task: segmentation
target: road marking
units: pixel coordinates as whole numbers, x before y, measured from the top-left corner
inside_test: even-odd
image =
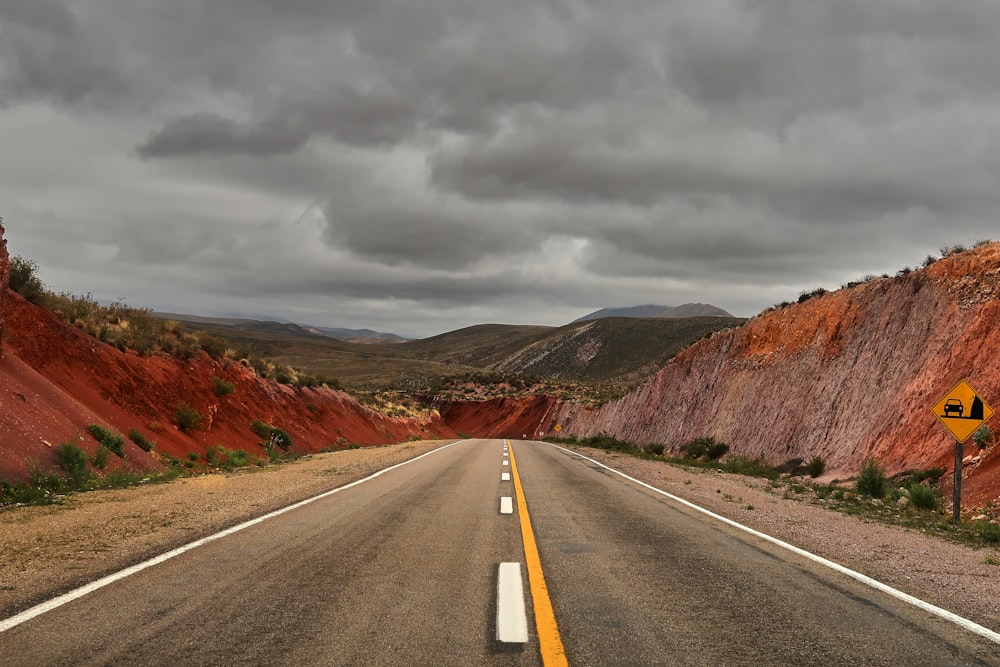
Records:
[[[510,473],[506,472],[502,472],[504,473],[501,473],[501,481],[510,481],[511,479]]]
[[[498,574],[497,597],[496,636],[497,641],[508,643],[528,643],[528,628],[521,573],[521,564],[517,562],[504,562],[499,565]]]
[[[500,514],[513,514],[513,497],[500,497]]]
[[[872,578],[774,537],[741,524],[728,518],[714,513],[691,502],[634,478],[620,471],[579,453],[551,443],[543,443],[595,464],[638,485],[668,498],[691,509],[766,541],[849,577],[859,582],[927,612],[953,623],[966,630],[1000,645],[1000,633],[994,631],[947,610],[931,604]]]
[[[517,470],[516,460],[512,450],[510,459],[516,495],[527,569],[542,662],[545,667],[568,667],[568,663],[549,596],[530,519],[523,489]]]
[[[238,532],[270,519],[367,482],[391,471],[441,451],[464,441],[456,441],[425,453],[414,458],[375,472],[367,477],[309,498],[206,537],[199,539],[143,562],[109,575],[28,609],[16,615],[0,621],[0,633],[6,631],[95,591],[208,543]]]
[[[507,451],[504,451],[503,453],[503,457],[508,457],[509,455]]]
[[[508,460],[504,460],[502,464],[504,465],[502,466],[507,466],[509,465],[509,461]]]

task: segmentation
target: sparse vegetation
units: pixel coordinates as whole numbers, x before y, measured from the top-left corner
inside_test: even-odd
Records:
[[[809,476],[814,479],[822,475],[825,470],[825,459],[821,456],[816,455],[811,457],[806,466],[806,471]]]
[[[801,292],[798,299],[797,303],[803,303],[808,300],[813,298],[821,296],[827,293],[827,289],[820,287],[810,291],[805,291]]]
[[[131,429],[129,432],[129,439],[138,446],[145,452],[150,452],[156,447],[156,442],[148,440],[143,434],[136,429]]]
[[[105,446],[99,445],[91,461],[95,469],[104,470],[107,466],[108,459],[111,453]]]
[[[913,482],[906,487],[907,491],[907,497],[912,506],[919,509],[936,510],[941,506],[941,495],[937,490],[923,483]]]
[[[974,432],[973,439],[976,445],[981,449],[986,448],[994,444],[994,437],[990,429],[987,425],[983,424]]]
[[[940,250],[941,257],[946,258],[959,253],[965,252],[967,248],[964,245],[958,244],[955,245],[942,247]]]
[[[194,408],[187,403],[182,401],[175,406],[174,420],[180,430],[187,433],[193,432],[201,429],[204,421],[204,416]]]
[[[250,427],[251,431],[263,439],[261,446],[270,454],[275,446],[287,452],[294,446],[290,434],[280,428],[275,427],[258,419],[253,421]]]
[[[885,497],[888,486],[888,480],[886,476],[885,469],[874,457],[870,457],[865,460],[855,484],[855,487],[858,493],[877,499],[881,499]]]
[[[683,445],[681,449],[687,458],[696,459],[705,459],[710,461],[719,459],[728,452],[729,448],[728,444],[718,441],[712,436],[696,438]]]
[[[56,450],[58,460],[60,468],[65,472],[69,481],[73,484],[74,488],[80,487],[90,478],[90,474],[86,452],[82,448],[75,444],[71,443],[67,443],[59,446]]]
[[[972,522],[972,530],[984,543],[992,545],[1000,544],[1000,525],[992,522],[979,520]]]
[[[116,431],[98,424],[90,424],[87,428],[88,432],[103,446],[120,457],[124,459],[124,437]]]
[[[220,397],[228,396],[233,393],[234,389],[233,383],[225,381],[225,380],[219,377],[212,377],[213,385],[213,390],[216,395]]]
[[[32,260],[17,256],[11,256],[10,261],[9,288],[23,297],[30,302],[37,304],[41,303],[45,294],[45,289],[44,285],[37,275],[38,267],[37,263]]]

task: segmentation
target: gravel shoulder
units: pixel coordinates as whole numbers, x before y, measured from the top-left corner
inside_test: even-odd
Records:
[[[442,446],[445,442],[428,441],[315,455],[287,464],[226,474],[212,474],[134,488],[77,494],[56,506],[11,508],[0,512],[0,617],[6,617],[67,590],[190,541],[352,481]],[[782,496],[765,481],[706,470],[688,469],[599,450],[578,448],[579,452],[660,489],[869,576],[1000,632],[1000,567],[986,562],[1000,560],[999,549],[978,549],[951,543],[908,529],[869,522]]]

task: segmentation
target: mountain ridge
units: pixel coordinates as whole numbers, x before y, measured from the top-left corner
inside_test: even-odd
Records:
[[[576,323],[611,317],[642,318],[680,318],[703,317],[735,317],[723,309],[710,304],[694,303],[687,303],[680,306],[667,306],[652,304],[646,304],[629,307],[605,307],[576,319],[571,323]]]

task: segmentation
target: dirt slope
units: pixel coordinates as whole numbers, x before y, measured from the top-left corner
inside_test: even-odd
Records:
[[[854,475],[866,457],[875,456],[886,464],[889,472],[937,466],[953,469],[954,441],[929,409],[960,380],[966,377],[992,407],[1000,408],[1000,243],[993,243],[943,258],[927,267],[892,278],[875,279],[758,316],[739,329],[721,332],[688,348],[632,394],[594,411],[564,404],[542,428],[548,430],[558,422],[572,434],[590,435],[602,431],[640,443],[661,442],[673,447],[694,437],[712,435],[730,444],[733,451],[779,463],[795,457],[824,456],[831,477]],[[982,452],[968,440],[965,497],[971,503],[1000,502],[1000,448],[994,446]]]
[[[46,310],[34,306],[13,293],[6,294],[4,355],[0,362],[0,480],[24,479],[33,463],[45,469],[55,466],[55,445],[75,441],[92,455],[99,444],[85,431],[89,423],[111,426],[125,435],[133,428],[158,444],[151,455],[129,441],[125,446],[125,463],[113,456],[111,466],[124,465],[141,470],[161,468],[161,455],[185,459],[192,452],[202,457],[209,447],[221,445],[262,455],[261,438],[250,430],[251,423],[258,419],[290,433],[297,452],[304,453],[351,443],[366,445],[405,441],[410,438],[453,437],[454,433],[435,413],[425,418],[388,418],[355,402],[347,394],[323,388],[296,389],[257,378],[251,370],[233,361],[215,361],[203,352],[187,361],[172,357],[143,357],[118,350],[94,340]],[[173,420],[177,405],[184,401],[204,416],[204,429],[186,433],[177,428]],[[215,376],[235,385],[233,393],[221,398],[214,393]]]

